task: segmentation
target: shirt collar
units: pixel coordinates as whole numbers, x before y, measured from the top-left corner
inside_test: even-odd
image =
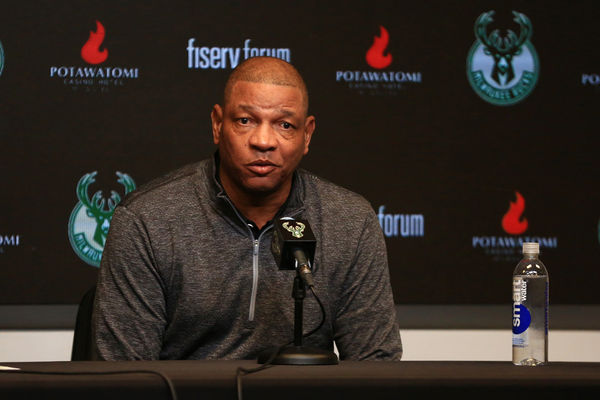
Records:
[[[242,217],[244,223],[249,226],[255,236],[258,237],[263,229],[271,225],[272,220],[265,224],[262,229],[258,229],[255,223],[242,214],[235,206],[227,194],[221,182],[219,174],[220,160],[218,149],[213,156],[212,169],[213,167],[212,176],[213,183],[216,190],[216,196],[229,204],[240,217]],[[290,191],[285,201],[279,209],[274,218],[279,218],[285,216],[296,214],[302,207],[303,203],[302,198],[303,192],[301,186],[300,179],[298,171],[294,171]]]

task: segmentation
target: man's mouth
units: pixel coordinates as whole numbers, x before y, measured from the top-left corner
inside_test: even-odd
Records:
[[[266,175],[273,171],[273,170],[277,168],[277,165],[267,160],[256,160],[246,165],[249,170],[257,175]]]

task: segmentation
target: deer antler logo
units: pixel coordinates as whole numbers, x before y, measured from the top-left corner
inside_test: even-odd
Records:
[[[481,15],[477,20],[475,24],[475,35],[480,42],[484,45],[484,53],[489,56],[493,57],[494,65],[491,74],[492,79],[500,85],[504,85],[512,81],[515,77],[512,58],[521,54],[523,44],[528,41],[531,35],[531,24],[528,18],[524,14],[513,11],[515,17],[514,21],[518,23],[521,29],[518,37],[512,30],[508,29],[505,37],[500,36],[499,30],[495,29],[489,35],[487,32],[487,26],[493,21],[492,17],[495,11],[490,11]]]
[[[493,21],[494,11],[488,11],[481,14],[476,20],[474,30],[476,40],[472,47],[467,58],[467,74],[471,85],[479,96],[491,103],[497,105],[512,105],[522,100],[529,95],[535,86],[539,72],[539,64],[536,52],[530,41],[532,34],[532,25],[527,16],[517,11],[513,11],[514,21],[519,27],[519,35],[510,29],[506,29],[506,34],[502,35],[500,29],[495,29],[490,32],[488,28]]]
[[[69,238],[74,249],[78,256],[89,264],[95,266],[99,265],[114,210],[121,200],[120,195],[115,191],[111,191],[111,195],[108,199],[104,198],[100,190],[95,192],[90,199],[88,189],[91,184],[95,182],[97,171],[85,174],[79,181],[76,191],[79,201],[72,212],[69,224]],[[126,195],[136,189],[135,183],[129,175],[116,171],[118,178],[117,182],[124,185]]]
[[[297,226],[290,226],[288,222],[283,222],[282,227],[292,234],[293,237],[298,238],[302,238],[303,236],[303,232],[305,228],[305,224],[304,224],[300,222],[296,222]]]

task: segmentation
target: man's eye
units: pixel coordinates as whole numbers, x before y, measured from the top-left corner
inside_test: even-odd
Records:
[[[245,125],[249,123],[249,118],[240,118],[239,121],[241,124]]]
[[[286,122],[283,122],[281,125],[283,128],[287,130],[287,129],[291,129],[293,127],[290,123]]]

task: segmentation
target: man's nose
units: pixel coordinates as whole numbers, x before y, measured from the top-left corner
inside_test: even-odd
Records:
[[[250,136],[249,141],[250,146],[256,149],[263,151],[273,150],[277,145],[277,139],[275,130],[270,125],[266,123],[262,123],[255,128]]]

